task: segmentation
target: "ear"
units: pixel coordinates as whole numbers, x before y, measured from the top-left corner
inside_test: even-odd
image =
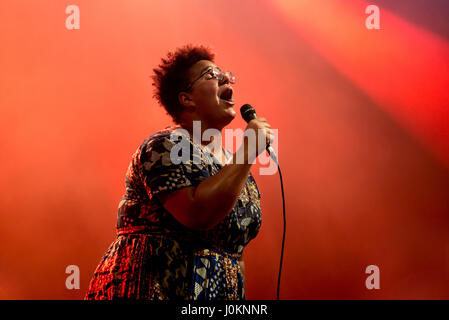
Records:
[[[187,108],[189,109],[195,106],[195,104],[193,100],[192,99],[190,94],[185,92],[180,92],[178,95],[178,99],[181,104],[182,105]]]

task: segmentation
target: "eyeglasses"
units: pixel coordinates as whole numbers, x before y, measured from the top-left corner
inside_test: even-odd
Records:
[[[224,73],[217,67],[211,67],[206,70],[196,79],[193,82],[189,83],[187,87],[186,86],[186,91],[189,91],[192,87],[194,83],[203,77],[203,76],[207,75],[211,76],[206,80],[218,79],[216,80],[221,81],[224,79],[225,75],[229,78],[229,82],[233,84],[237,81],[234,75],[230,72],[229,71]]]

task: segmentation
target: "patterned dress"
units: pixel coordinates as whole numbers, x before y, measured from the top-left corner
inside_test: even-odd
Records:
[[[245,247],[257,234],[261,225],[260,194],[254,179],[250,173],[240,196],[233,209],[220,223],[211,230],[203,231],[192,230],[178,222],[162,205],[157,195],[186,187],[199,185],[204,180],[217,173],[222,167],[211,153],[206,152],[186,134],[173,135],[180,127],[170,127],[156,133],[147,138],[134,153],[126,174],[126,192],[119,202],[116,238],[106,251],[95,271],[88,290],[84,299],[209,300],[218,299],[225,300],[244,299],[245,295],[239,261]],[[190,148],[190,157],[185,161],[173,161],[173,148],[181,146],[181,141]],[[194,158],[199,155],[200,159]]]

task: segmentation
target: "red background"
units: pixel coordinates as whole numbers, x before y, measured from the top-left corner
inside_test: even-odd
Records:
[[[0,167],[0,299],[82,299],[97,263],[115,236],[116,208],[124,190],[124,177],[132,153],[149,134],[170,124],[170,119],[152,97],[151,71],[168,51],[187,43],[211,45],[215,52],[217,65],[238,75],[235,90],[237,106],[248,102],[279,131],[279,156],[286,190],[287,232],[281,299],[416,299],[449,298],[449,96],[449,27],[444,14],[449,6],[443,1],[377,1],[343,0],[311,1],[264,0],[230,1],[177,0],[163,1],[126,0],[26,1],[0,1],[0,143],[2,152]],[[253,171],[262,194],[263,225],[259,236],[247,247],[248,299],[275,299],[282,230],[282,206],[278,176],[260,176],[256,166]],[[65,268],[72,263],[80,267],[81,290],[67,290]],[[367,30],[365,9],[369,3],[379,5],[381,30]],[[380,268],[380,290],[365,289],[365,268],[372,263]],[[65,8],[73,3],[80,7],[80,30],[67,30]],[[244,121],[237,117],[230,128],[244,128]]]

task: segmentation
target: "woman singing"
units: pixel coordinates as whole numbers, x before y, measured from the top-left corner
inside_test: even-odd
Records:
[[[250,172],[252,160],[263,151],[265,147],[249,148],[247,138],[235,155],[223,148],[220,140],[217,148],[210,148],[207,141],[196,141],[193,134],[194,121],[201,123],[201,134],[208,129],[217,129],[219,133],[236,117],[231,84],[235,83],[235,76],[229,72],[224,73],[214,63],[214,55],[205,47],[188,45],[170,53],[154,71],[155,96],[177,125],[157,132],[146,138],[133,155],[126,174],[126,191],[118,205],[117,237],[107,250],[96,269],[85,299],[144,299],[151,300],[174,299],[205,300],[219,299],[224,300],[245,299],[245,267],[243,259],[244,248],[257,234],[261,226],[260,195],[255,181]],[[181,141],[187,141],[192,154],[200,154],[200,161],[175,161],[172,150]],[[271,140],[272,134],[269,124],[262,117],[249,122],[246,130],[253,131],[256,136],[263,135],[267,142]],[[241,155],[247,160],[243,164],[236,159]],[[184,137],[173,135],[174,131],[184,133]]]

